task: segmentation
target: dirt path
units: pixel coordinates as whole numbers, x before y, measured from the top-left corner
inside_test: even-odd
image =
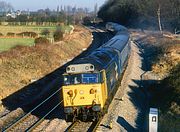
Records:
[[[141,77],[141,75],[145,72],[142,70],[143,66],[143,59],[141,55],[141,51],[140,50],[136,44],[132,43],[132,50],[128,66],[125,72],[121,85],[114,98],[109,108],[108,113],[104,117],[99,128],[100,131],[111,131],[115,132],[124,131],[139,131],[144,130],[144,126],[146,125],[144,122],[145,118],[145,114],[147,103],[146,95],[145,91],[142,86],[139,86],[142,84]],[[120,98],[120,95],[122,95],[122,89],[125,89],[123,99]],[[111,124],[112,122],[112,129],[108,129]]]

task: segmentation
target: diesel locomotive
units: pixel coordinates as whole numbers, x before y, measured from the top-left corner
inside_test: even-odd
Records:
[[[91,53],[87,56],[83,58],[78,59],[68,66],[66,68],[66,72],[63,74],[64,78],[64,83],[62,89],[63,94],[64,110],[65,115],[66,119],[70,121],[78,117],[85,121],[90,118],[98,120],[102,115],[106,113],[109,105],[114,96],[117,89],[117,84],[122,76],[124,70],[127,64],[130,52],[130,35],[127,29],[121,25],[115,24],[113,23],[108,23],[107,28],[111,24],[111,30],[113,26],[114,32],[116,30],[116,35],[106,43]],[[114,24],[114,28],[113,25]]]

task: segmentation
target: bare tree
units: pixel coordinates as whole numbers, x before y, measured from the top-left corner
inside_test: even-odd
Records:
[[[13,8],[11,4],[9,3],[4,2],[6,1],[0,1],[0,13],[6,13],[11,11],[12,9],[13,11]]]

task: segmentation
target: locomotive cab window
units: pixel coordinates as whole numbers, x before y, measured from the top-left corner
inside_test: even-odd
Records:
[[[92,73],[85,73],[87,74],[82,74],[82,83],[88,84],[89,83],[99,83],[100,81],[99,82],[100,78],[99,80],[99,74],[95,73],[91,74]]]
[[[64,75],[64,85],[80,84],[88,84],[97,83],[101,83],[102,81],[102,75],[101,75],[98,73],[83,73],[85,74],[80,74],[68,75]]]
[[[64,83],[65,85],[76,84],[80,84],[82,79],[81,75],[79,74],[75,75],[65,75],[64,78]]]

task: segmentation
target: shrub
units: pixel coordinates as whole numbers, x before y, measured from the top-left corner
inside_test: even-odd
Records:
[[[17,33],[16,36],[23,37],[23,33]]]
[[[0,37],[4,36],[1,32],[0,34]]]
[[[39,35],[38,34],[34,32],[29,32],[30,37],[35,38]]]
[[[34,32],[23,32],[15,34],[20,37],[29,37],[34,38],[38,36],[38,34]]]
[[[83,20],[83,24],[86,25],[90,25],[91,23],[92,18],[90,17],[84,17]]]
[[[36,43],[34,44],[48,44],[49,42],[49,40],[47,38],[43,37],[40,37],[36,38],[34,42]]]
[[[44,29],[41,33],[41,35],[48,36],[50,35],[50,31],[48,29]]]
[[[12,37],[16,36],[15,35],[15,33],[9,32],[8,31],[7,36]]]
[[[60,41],[63,39],[63,32],[59,29],[57,29],[54,33],[53,38],[54,36],[54,40],[55,42]]]

